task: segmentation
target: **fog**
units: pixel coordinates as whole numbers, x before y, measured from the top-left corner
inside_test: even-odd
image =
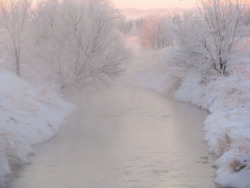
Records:
[[[0,127],[0,188],[7,184],[11,188],[54,188],[71,187],[76,188],[165,187],[198,187],[209,188],[216,187],[215,182],[225,187],[235,187],[244,188],[250,186],[250,146],[249,110],[250,102],[249,79],[250,9],[242,0],[198,0],[199,9],[178,8],[141,10],[150,4],[140,3],[140,10],[132,9],[118,10],[110,0],[0,0],[0,28],[1,32],[0,43]],[[178,5],[188,2],[178,1]],[[209,151],[217,157],[210,156]],[[172,6],[167,0],[166,5]]]

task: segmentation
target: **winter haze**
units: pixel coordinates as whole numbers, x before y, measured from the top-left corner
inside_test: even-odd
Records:
[[[31,0],[0,0],[0,120],[0,188],[60,188],[64,187],[83,188],[96,188],[105,187],[112,188],[129,187],[154,188],[158,187],[177,188],[192,187],[201,188],[246,188],[250,186],[250,6],[250,1],[238,0],[175,0],[171,1],[155,0]]]

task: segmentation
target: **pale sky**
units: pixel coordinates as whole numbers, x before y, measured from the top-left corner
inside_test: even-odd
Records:
[[[117,7],[120,8],[130,8],[147,9],[166,8],[191,8],[196,4],[196,0],[112,0]]]

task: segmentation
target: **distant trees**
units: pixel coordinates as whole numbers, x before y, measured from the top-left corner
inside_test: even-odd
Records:
[[[243,8],[244,10],[243,3],[236,0],[200,0],[198,4],[199,4],[199,10],[198,14],[187,14],[178,22],[178,26],[176,31],[178,43],[181,47],[182,55],[186,56],[186,63],[193,67],[200,67],[201,69],[212,70],[222,75],[227,75],[227,66],[231,55],[233,51],[233,46],[236,42],[240,40],[240,35],[238,35],[240,30],[241,25],[243,22],[242,18]]]
[[[162,16],[158,15],[156,16],[150,16],[144,19],[142,23],[140,31],[139,40],[142,46],[146,48],[159,49],[169,46],[173,44],[173,38],[171,24],[172,24],[171,19],[166,16]]]
[[[129,36],[132,35],[132,31],[134,26],[135,26],[135,24],[134,20],[127,20],[124,18],[122,18],[120,23],[119,24],[119,29],[125,36]]]
[[[246,10],[246,12],[244,14],[244,22],[246,25],[250,25],[250,9]]]

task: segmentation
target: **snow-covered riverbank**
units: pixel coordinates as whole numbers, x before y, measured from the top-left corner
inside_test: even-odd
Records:
[[[216,182],[224,186],[230,186],[234,187],[245,188],[250,185],[250,131],[250,119],[249,115],[250,111],[250,87],[249,89],[250,82],[238,79],[234,77],[228,78],[223,78],[206,81],[201,80],[196,77],[187,77],[182,80],[181,86],[174,92],[174,97],[179,100],[189,102],[208,110],[211,114],[209,115],[204,123],[205,125],[206,134],[205,138],[209,145],[212,152],[214,152],[219,157],[216,164],[218,169],[217,172]]]
[[[169,49],[158,52],[144,52],[149,57],[143,57],[143,51],[138,56],[138,60],[133,63],[145,68],[135,71],[133,70],[129,78],[129,82],[136,85],[154,90],[158,92],[173,96],[177,100],[191,103],[204,109],[208,110],[210,114],[204,123],[206,134],[205,139],[208,143],[211,151],[217,155],[218,159],[216,163],[217,167],[217,175],[215,181],[223,186],[230,186],[240,188],[250,187],[250,119],[249,115],[250,111],[250,81],[245,78],[240,78],[236,76],[205,79],[199,78],[201,76],[189,75],[180,69],[170,64],[168,57],[172,53]],[[146,67],[140,64],[140,58],[144,59],[143,63]]]
[[[0,120],[0,187],[3,187],[6,175],[11,173],[12,169],[15,165],[21,165],[29,162],[28,155],[33,152],[31,146],[34,144],[42,143],[55,135],[58,129],[58,127],[64,123],[64,119],[68,114],[74,110],[74,106],[63,100],[56,94],[42,89],[36,88],[9,72],[2,70],[0,72],[0,80],[1,84],[0,89]]]

